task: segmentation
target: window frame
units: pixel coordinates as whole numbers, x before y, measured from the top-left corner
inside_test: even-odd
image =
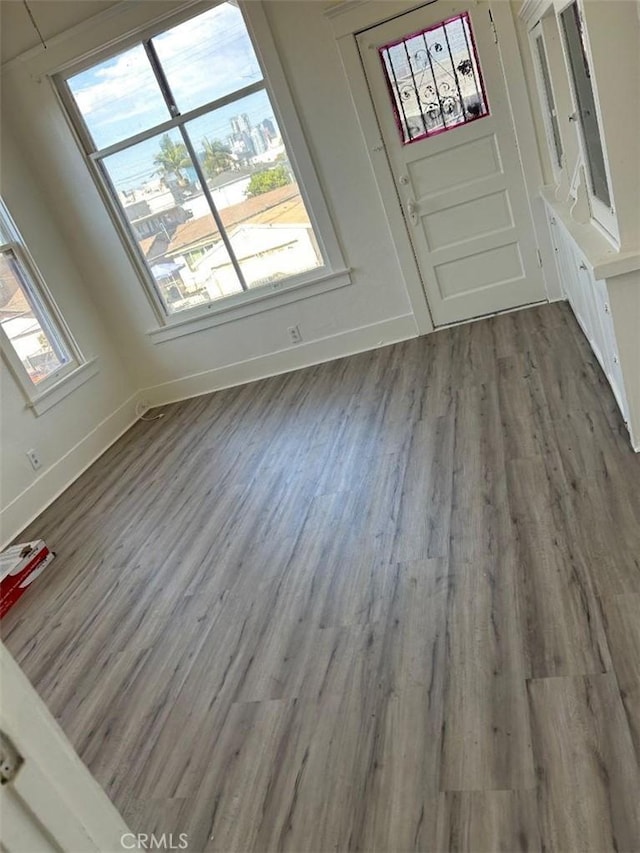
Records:
[[[343,255],[288,86],[261,2],[239,1],[238,7],[242,15],[262,72],[262,81],[245,89],[266,90],[283,139],[291,167],[297,179],[299,191],[305,205],[325,265],[312,270],[176,312],[169,311],[145,262],[117,198],[117,193],[105,170],[99,166],[99,160],[115,149],[122,150],[138,141],[166,131],[214,110],[218,105],[240,99],[239,90],[167,121],[153,129],[129,138],[128,145],[118,144],[102,149],[98,157],[89,132],[66,83],[67,79],[221,4],[226,0],[197,0],[154,19],[150,22],[89,52],[79,59],[72,60],[50,73],[53,89],[82,156],[154,312],[157,325],[147,333],[157,342],[184,335],[190,322],[198,330],[275,307],[281,302],[271,298],[284,291],[282,304],[352,283]],[[313,286],[313,294],[305,292],[306,286]]]
[[[65,354],[67,362],[37,383],[33,382],[3,327],[0,325],[0,350],[8,367],[26,398],[28,406],[34,409],[35,414],[41,414],[90,376],[86,369],[94,365],[94,361],[88,362],[83,356],[69,328],[9,211],[4,199],[0,199],[0,224],[8,239],[7,243],[0,235],[0,251],[12,253],[17,264],[17,272],[20,284],[33,311],[47,337]]]
[[[532,55],[537,87],[538,97],[541,109],[550,163],[556,183],[560,183],[562,173],[566,164],[565,143],[562,134],[560,118],[557,103],[558,99],[554,87],[554,82],[542,19],[529,32],[531,55]],[[553,115],[547,92],[547,87],[538,45],[540,41],[546,65],[549,88],[554,102]],[[553,118],[555,118],[557,134],[557,140],[553,125]],[[561,148],[558,152],[558,142]]]
[[[576,130],[584,169],[586,188],[592,221],[609,239],[620,240],[614,206],[613,191],[606,141],[602,132],[602,123],[598,93],[593,74],[594,65],[589,44],[589,37],[580,0],[569,0],[554,8],[556,16],[573,112],[571,120],[575,117]],[[610,201],[609,206],[594,193],[591,172],[591,164],[588,153],[580,111],[580,107],[564,23],[563,15],[574,5],[577,19],[584,59],[588,67],[590,83],[594,102],[595,118],[600,146],[602,153],[608,192]]]

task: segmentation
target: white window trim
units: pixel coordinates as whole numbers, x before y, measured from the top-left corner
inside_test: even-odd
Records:
[[[0,214],[4,226],[11,240],[0,245],[3,250],[10,250],[16,258],[26,278],[31,297],[37,302],[40,310],[48,319],[51,333],[55,335],[68,354],[69,361],[36,385],[31,379],[3,328],[0,326],[0,349],[9,369],[26,399],[27,405],[37,416],[45,412],[97,372],[97,360],[86,361],[75,341],[32,256],[3,201],[0,200]]]
[[[593,92],[600,143],[602,149],[606,176],[611,203],[610,207],[595,196],[592,187],[589,163],[581,124],[577,121],[578,142],[585,174],[587,195],[589,202],[592,224],[610,241],[614,241],[616,248],[619,244],[619,233],[615,208],[608,152],[604,135],[601,109],[594,71],[594,64],[589,41],[589,34],[580,0],[575,0],[577,6],[584,37],[583,43],[587,61],[591,72],[591,86]],[[577,98],[561,15],[573,4],[574,0],[565,0],[561,3],[556,3],[554,8],[561,37],[560,42],[565,64],[570,96],[574,113],[578,112]]]
[[[299,178],[298,186],[314,230],[315,236],[325,262],[323,266],[299,276],[292,276],[277,283],[248,290],[241,294],[220,298],[204,305],[173,313],[167,309],[140,255],[140,251],[119,209],[105,173],[92,158],[84,131],[84,123],[64,84],[64,80],[110,56],[221,3],[198,0],[152,20],[92,51],[76,61],[69,61],[48,73],[58,100],[91,175],[154,312],[158,325],[149,332],[158,342],[276,307],[323,291],[351,283],[350,271],[347,267],[342,252],[285,76],[261,0],[239,0],[239,5],[264,74],[264,81],[294,172]],[[224,320],[214,321],[224,314]]]
[[[565,143],[562,134],[560,118],[558,114],[558,101],[557,94],[554,89],[554,82],[542,19],[529,31],[530,47],[539,102],[545,131],[548,155],[552,172],[556,185],[560,185],[566,162]],[[558,164],[550,111],[550,106],[546,93],[537,43],[538,39],[542,39],[542,46],[545,54],[552,92],[554,100],[560,140],[562,148],[560,165]]]
[[[98,361],[95,357],[75,367],[52,385],[48,386],[31,397],[26,406],[32,410],[35,416],[39,416],[50,410],[62,400],[80,387],[86,382],[98,374],[99,370]]]
[[[315,274],[312,279],[303,280],[299,277],[294,277],[222,299],[217,300],[198,310],[198,316],[192,316],[191,311],[178,313],[174,322],[147,332],[153,343],[160,343],[250,316],[304,299],[319,295],[351,284],[350,269],[344,269],[325,273],[319,276]],[[181,316],[188,313],[188,317]]]

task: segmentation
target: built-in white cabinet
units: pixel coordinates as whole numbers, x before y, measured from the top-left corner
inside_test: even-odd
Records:
[[[625,423],[629,424],[629,412],[615,331],[606,279],[596,279],[593,267],[557,214],[547,206],[548,221],[561,284],[575,316],[590,344],[609,382]]]
[[[528,32],[532,69],[531,101],[544,131],[541,148],[545,185],[540,187],[554,249],[559,283],[609,382],[636,451],[640,451],[640,203],[640,20],[633,3],[616,0],[589,3],[584,0],[524,0],[519,14]],[[549,274],[555,280],[556,269]]]

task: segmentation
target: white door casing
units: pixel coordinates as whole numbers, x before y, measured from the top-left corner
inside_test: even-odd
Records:
[[[8,853],[60,853],[114,853],[132,848],[134,838],[116,809],[82,762],[44,703],[4,645],[0,642],[0,682],[2,689],[0,708],[0,726],[4,740],[2,746],[4,760],[9,751],[5,744],[8,740],[11,747],[12,759],[7,765],[16,768],[0,788],[1,848]],[[12,760],[17,752],[18,761]],[[127,844],[122,842],[128,834]]]
[[[487,3],[470,1],[457,3],[439,0],[359,33],[357,42],[378,123],[405,217],[408,232],[435,325],[445,325],[544,300],[546,296],[533,225],[504,78]],[[488,114],[456,127],[403,144],[379,49],[410,35],[418,33],[468,11],[488,104]],[[387,197],[386,204],[396,203]]]

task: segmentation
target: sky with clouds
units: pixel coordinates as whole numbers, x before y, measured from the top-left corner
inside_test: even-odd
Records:
[[[153,43],[179,109],[183,113],[262,79],[262,74],[239,9],[230,3],[224,3],[154,38]],[[142,45],[137,45],[69,79],[69,87],[98,149],[106,147],[171,118]],[[260,92],[193,122],[192,137],[197,149],[203,136],[225,140],[231,131],[230,118],[246,111],[254,124],[265,118],[274,118],[267,94]],[[158,149],[158,139],[151,139],[122,154],[110,158],[109,168],[119,188],[130,188],[150,176],[154,169],[153,158]]]

